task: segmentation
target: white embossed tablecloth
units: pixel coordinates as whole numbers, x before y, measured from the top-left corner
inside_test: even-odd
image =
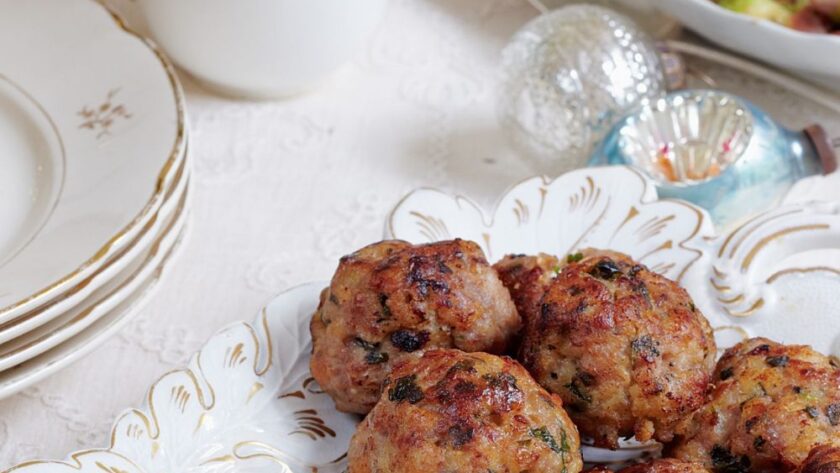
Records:
[[[88,356],[46,380],[0,403],[0,469],[30,458],[62,458],[72,450],[106,446],[112,420],[122,409],[140,404],[147,388],[162,374],[184,364],[209,336],[229,322],[251,318],[274,294],[299,283],[329,277],[339,256],[380,238],[386,213],[401,196],[417,186],[436,186],[468,195],[487,207],[508,186],[534,173],[508,145],[495,120],[495,75],[499,51],[513,32],[536,13],[524,0],[392,0],[383,23],[364,51],[314,92],[282,102],[245,102],[214,96],[185,76],[193,162],[194,193],[190,237],[151,301],[127,327]],[[819,120],[840,136],[840,119],[780,89],[723,69],[712,75],[730,90],[744,94],[793,126]],[[131,16],[132,0],[116,0],[112,6]]]

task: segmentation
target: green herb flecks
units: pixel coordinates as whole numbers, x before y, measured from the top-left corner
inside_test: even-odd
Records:
[[[831,425],[834,426],[840,425],[840,403],[834,403],[827,406],[826,410],[826,414],[828,418]]]
[[[550,449],[556,453],[561,453],[564,451],[561,445],[557,443],[556,439],[554,437],[549,431],[546,426],[539,427],[530,429],[530,435],[540,440],[546,444]]]
[[[569,383],[564,385],[575,397],[587,403],[592,403],[592,398],[586,391],[577,378],[575,378]]]
[[[658,347],[658,342],[648,335],[644,335],[635,339],[631,342],[631,346],[634,353],[635,353],[647,362],[653,362],[660,354]]]
[[[567,473],[567,456],[570,451],[570,447],[568,443],[568,439],[565,430],[561,430],[561,439],[559,445],[554,437],[549,431],[545,425],[537,428],[531,428],[529,432],[531,436],[538,439],[544,443],[554,452],[561,455],[562,467],[561,473]]]
[[[383,319],[391,318],[392,314],[390,309],[387,304],[388,300],[388,295],[381,293],[378,295],[378,299],[380,306],[380,318]]]
[[[770,356],[766,358],[766,362],[769,366],[774,367],[786,367],[789,362],[789,357],[786,355],[782,355],[778,356]]]
[[[384,363],[389,360],[389,356],[387,353],[376,351],[371,351],[366,354],[365,359],[365,363],[372,365]]]
[[[423,391],[416,385],[416,375],[411,375],[397,379],[394,388],[389,390],[388,395],[389,400],[393,402],[399,403],[403,401],[407,401],[411,404],[415,404],[424,399]]]
[[[593,276],[605,280],[611,280],[621,273],[621,270],[615,262],[609,259],[604,259],[595,264],[595,266],[588,272]]]
[[[711,451],[710,455],[714,469],[721,473],[746,473],[750,468],[751,464],[750,459],[746,456],[740,456],[734,455],[726,448],[720,445],[715,445]]]
[[[353,340],[353,344],[366,351],[365,358],[365,362],[370,365],[379,364],[386,362],[389,360],[388,354],[380,351],[381,344],[367,341],[359,337],[355,337]]]

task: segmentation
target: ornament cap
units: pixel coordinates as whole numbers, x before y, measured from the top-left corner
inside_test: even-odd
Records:
[[[803,131],[813,146],[821,162],[824,174],[829,174],[837,170],[837,156],[824,128],[818,124],[813,124],[806,127]]]

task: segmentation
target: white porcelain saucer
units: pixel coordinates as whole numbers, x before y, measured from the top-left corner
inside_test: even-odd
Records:
[[[0,323],[5,323],[55,299],[103,266],[131,244],[158,212],[183,160],[186,137],[182,93],[169,63],[149,43],[127,30],[118,19],[92,0],[0,0],[0,117],[0,235]]]

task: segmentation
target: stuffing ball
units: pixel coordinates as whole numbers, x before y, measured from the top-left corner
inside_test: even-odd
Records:
[[[339,411],[365,414],[371,409],[379,397],[382,382],[393,364],[403,359],[418,356],[424,349],[453,347],[466,351],[504,352],[519,329],[521,322],[511,298],[477,244],[462,239],[415,246],[403,241],[385,241],[371,245],[341,259],[330,285],[321,295],[320,304],[310,323],[313,345],[313,353],[310,366],[314,378],[334,400]]]
[[[787,346],[762,338],[754,338],[728,349],[718,363],[714,375],[714,389],[707,404],[685,420],[678,431],[678,439],[670,450],[674,457],[697,462],[723,472],[783,472],[792,470],[803,462],[813,447],[826,444],[840,446],[840,369],[832,365],[830,359],[806,346]]]
[[[418,359],[404,360],[396,365],[385,382],[381,400],[360,425],[352,439],[348,453],[349,473],[388,472],[399,473],[476,472],[579,473],[582,467],[578,432],[562,407],[561,399],[540,387],[515,360],[482,353],[467,353],[452,349],[427,351]]]
[[[710,473],[703,465],[696,463],[688,462],[670,458],[662,458],[629,466],[617,471],[617,473]],[[613,473],[607,467],[599,466],[586,471],[586,473]]]
[[[518,255],[507,255],[493,266],[503,283],[510,293],[513,301],[522,319],[526,320],[539,313],[540,302],[546,290],[561,267],[559,259],[551,255],[541,254],[534,256],[520,254]]]
[[[620,258],[624,256],[620,253],[589,248],[568,255],[563,259],[543,253],[536,255],[514,254],[508,255],[493,265],[503,283],[508,290],[520,315],[524,321],[539,315],[540,307],[542,298],[552,281],[565,265],[580,261],[583,257],[600,255]]]
[[[793,473],[840,473],[840,447],[823,446],[819,446],[813,449],[805,460]]]
[[[617,448],[619,437],[635,436],[640,442],[654,438],[660,441],[671,441],[675,423],[702,405],[711,377],[716,351],[712,330],[685,290],[675,283],[618,253],[595,251],[577,261],[569,262],[552,281],[542,299],[538,316],[527,317],[520,353],[522,362],[540,384],[550,391],[559,394],[582,435],[591,437],[596,446]]]

